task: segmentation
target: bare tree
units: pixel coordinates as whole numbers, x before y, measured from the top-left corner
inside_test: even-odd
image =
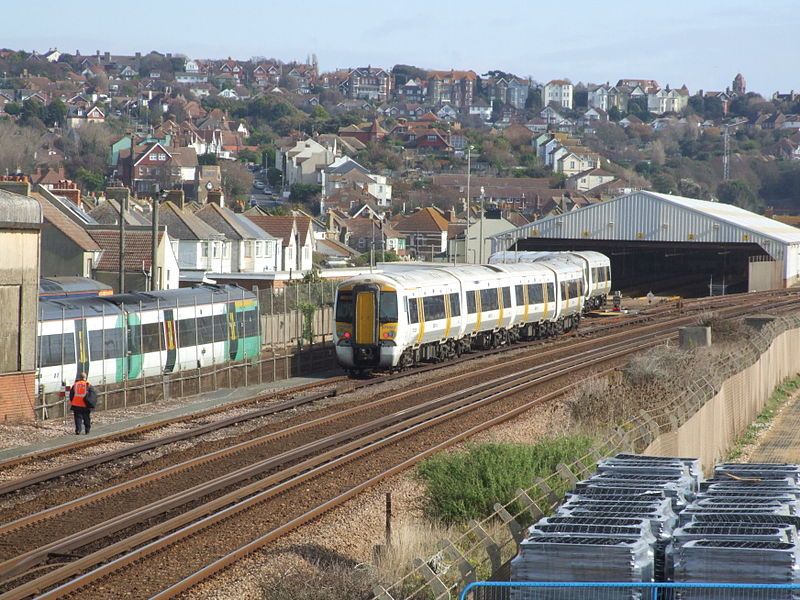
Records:
[[[41,135],[35,129],[19,126],[12,122],[0,121],[0,175],[20,170],[25,173],[30,173],[34,170],[39,154]]]

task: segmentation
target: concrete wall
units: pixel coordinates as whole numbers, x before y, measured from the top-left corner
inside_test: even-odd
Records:
[[[764,405],[775,389],[783,380],[800,372],[800,354],[796,350],[800,344],[800,329],[794,328],[779,334],[755,363],[725,380],[718,393],[705,403],[681,425],[657,436],[644,450],[644,454],[660,456],[688,456],[700,458],[706,471],[713,469],[714,464],[722,460],[732,446],[763,409]]]
[[[17,421],[33,419],[35,358],[39,271],[39,228],[32,230],[0,229],[0,246],[2,253],[0,264],[0,298],[4,302],[0,309],[0,421]]]
[[[45,222],[42,227],[41,270],[41,277],[68,276],[79,276],[90,277],[92,273],[85,273],[86,258],[91,258],[91,253],[86,253],[60,231],[49,223]]]

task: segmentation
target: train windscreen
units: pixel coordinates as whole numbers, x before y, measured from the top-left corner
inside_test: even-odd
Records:
[[[344,291],[340,290],[337,295],[336,304],[336,312],[335,319],[337,322],[350,323],[354,323],[354,315],[353,292],[350,290]]]
[[[396,323],[398,320],[398,311],[397,296],[396,292],[388,292],[382,291],[380,294],[379,313],[380,323]]]

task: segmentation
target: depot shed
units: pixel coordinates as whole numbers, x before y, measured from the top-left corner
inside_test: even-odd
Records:
[[[661,290],[679,292],[684,287],[693,288],[699,295],[711,285],[724,283],[729,291],[759,290],[791,286],[800,280],[800,229],[779,222],[732,205],[646,191],[636,191],[606,202],[592,205],[567,213],[544,218],[492,238],[492,250],[539,250],[592,249],[611,255],[615,287]]]

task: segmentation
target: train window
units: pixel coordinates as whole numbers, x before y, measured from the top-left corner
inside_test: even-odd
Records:
[[[213,342],[212,327],[212,319],[210,315],[205,317],[201,317],[196,319],[197,340],[197,344],[200,345],[208,344]]]
[[[213,316],[213,333],[215,342],[223,342],[228,340],[228,319],[227,314],[218,314]]]
[[[515,290],[516,304],[519,306],[525,306],[524,289],[524,285],[516,285]]]
[[[407,301],[408,307],[408,311],[407,311],[409,323],[413,324],[419,322],[418,311],[418,304],[416,298],[408,298]]]
[[[467,314],[475,314],[477,311],[477,306],[476,297],[478,292],[475,290],[467,291],[466,295],[467,301]]]
[[[604,281],[608,281],[607,282],[611,280],[610,273],[610,266],[605,266],[604,269],[605,273],[605,277]]]
[[[64,364],[75,364],[74,333],[68,333],[66,334],[43,335],[39,337],[39,367],[45,367],[58,366]]]
[[[257,336],[259,332],[258,315],[257,310],[254,309],[236,313],[237,318],[238,334],[240,338]]]
[[[379,319],[381,323],[394,323],[398,321],[398,317],[397,294],[394,292],[380,292]]]
[[[552,301],[554,302],[556,298],[555,293],[555,284],[553,283],[547,283],[547,297],[548,301]]]
[[[491,288],[489,289],[484,289],[480,290],[481,298],[481,304],[482,312],[486,312],[496,310],[498,309],[498,296],[496,288]]]
[[[178,331],[179,345],[182,347],[189,347],[197,345],[197,330],[195,318],[188,318],[186,319],[182,319],[177,322],[178,326]]]
[[[540,304],[544,302],[543,293],[543,285],[537,284],[528,284],[528,298],[529,304]]]
[[[426,321],[439,320],[446,318],[444,302],[444,298],[441,294],[436,296],[431,296],[423,298],[423,308]]]
[[[142,346],[142,353],[158,352],[162,350],[163,344],[161,334],[162,328],[161,323],[156,323],[142,324],[141,328]]]
[[[354,322],[354,314],[353,295],[352,291],[339,291],[337,296],[336,305],[336,314],[335,319],[337,322],[352,323]]]
[[[121,358],[124,354],[123,339],[123,330],[119,328],[112,329],[89,331],[90,361]]]
[[[136,355],[141,354],[140,345],[141,337],[141,326],[137,323],[133,324],[129,323],[127,334],[127,351],[132,355]]]
[[[449,294],[451,314],[453,317],[457,317],[461,315],[460,304],[460,298],[458,292]]]
[[[510,287],[502,287],[502,300],[504,308],[511,308],[511,298]]]

